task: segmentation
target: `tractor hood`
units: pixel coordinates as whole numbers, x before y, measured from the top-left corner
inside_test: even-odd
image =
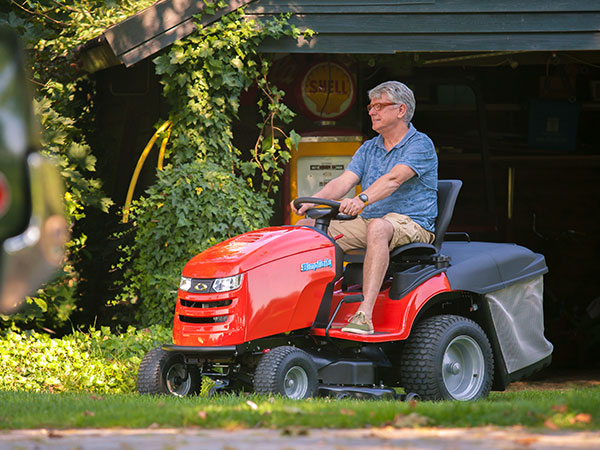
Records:
[[[285,226],[267,228],[246,233],[235,237],[218,244],[193,257],[186,265],[183,270],[183,276],[193,278],[218,278],[231,276],[245,272],[259,266],[296,254],[327,247],[333,247],[333,241],[324,234],[310,227]]]

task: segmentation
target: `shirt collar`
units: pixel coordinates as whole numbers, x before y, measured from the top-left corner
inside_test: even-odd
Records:
[[[417,130],[416,129],[412,124],[413,123],[409,123],[409,128],[407,132],[400,142],[393,147],[390,151],[395,150],[393,149],[399,148],[405,145],[408,140],[415,134]],[[384,145],[383,136],[379,134],[376,141],[376,145],[384,150],[386,150]]]

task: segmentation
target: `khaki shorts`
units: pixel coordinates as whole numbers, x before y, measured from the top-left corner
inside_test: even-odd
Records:
[[[390,213],[382,217],[393,225],[394,231],[392,238],[389,244],[390,251],[395,248],[404,245],[415,242],[432,243],[435,239],[434,233],[424,229],[407,216],[396,213]],[[359,216],[355,220],[342,221],[332,220],[328,230],[328,234],[333,237],[343,234],[341,238],[336,241],[340,246],[344,252],[352,249],[361,248],[366,248],[367,242],[367,229],[369,222],[376,219],[365,219]]]

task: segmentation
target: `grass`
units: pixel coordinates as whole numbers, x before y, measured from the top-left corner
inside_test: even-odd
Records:
[[[487,400],[473,402],[405,403],[397,401],[387,401],[314,399],[301,401],[255,396],[222,395],[213,397],[194,397],[182,398],[162,396],[143,396],[136,394],[118,394],[102,395],[83,393],[62,393],[58,394],[6,391],[0,391],[0,429],[48,428],[52,429],[117,427],[132,428],[162,427],[239,428],[265,427],[350,428],[395,426],[404,427],[435,426],[439,427],[520,426],[535,428],[582,430],[600,430],[600,387],[563,390],[523,391],[492,393]]]

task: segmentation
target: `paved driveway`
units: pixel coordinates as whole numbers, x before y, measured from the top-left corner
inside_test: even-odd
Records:
[[[416,449],[533,449],[600,449],[600,432],[533,432],[518,428],[502,428],[490,427],[467,429],[398,429],[389,427],[353,430],[308,430],[291,428],[282,430],[259,429],[253,430],[150,429],[134,430],[63,430],[59,431],[37,430],[10,431],[0,434],[0,449],[40,449],[89,450],[112,449],[174,450],[197,449],[223,450],[326,449],[389,449],[393,448]]]

